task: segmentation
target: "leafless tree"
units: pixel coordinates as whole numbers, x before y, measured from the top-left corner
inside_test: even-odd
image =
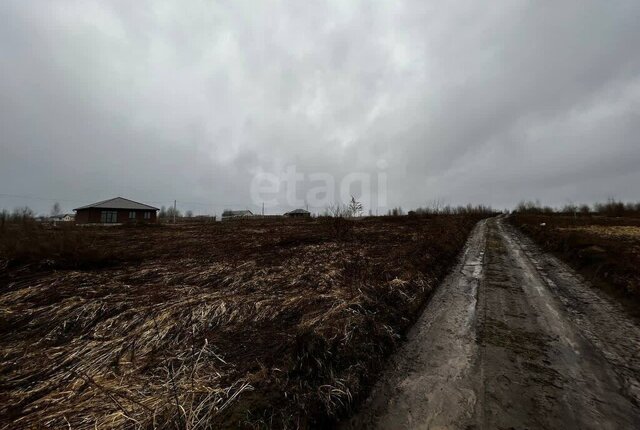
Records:
[[[26,222],[33,219],[35,215],[35,213],[32,209],[27,206],[22,207],[18,207],[13,210],[11,217],[13,221],[19,221]]]
[[[356,200],[354,196],[351,196],[351,200],[347,208],[349,213],[350,213],[350,216],[354,217],[359,216],[362,214],[363,208],[361,203]]]
[[[166,209],[166,216],[167,218],[171,219],[174,217],[174,213],[176,218],[180,218],[182,215],[179,209],[175,209],[172,207],[170,207]]]
[[[55,202],[51,209],[50,214],[53,217],[61,215],[62,213],[61,207],[59,203],[57,202]]]

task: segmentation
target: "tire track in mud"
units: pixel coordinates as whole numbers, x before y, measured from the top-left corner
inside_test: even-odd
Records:
[[[607,298],[603,297],[552,256],[541,253],[536,246],[498,217],[479,223],[471,235],[458,265],[436,292],[400,350],[391,360],[389,367],[358,414],[341,427],[346,428],[606,428],[640,428],[640,414],[638,394],[640,367],[640,328]]]

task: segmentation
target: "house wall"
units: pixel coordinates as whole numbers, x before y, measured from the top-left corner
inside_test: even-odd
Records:
[[[117,223],[143,222],[152,223],[157,222],[157,212],[153,210],[148,211],[146,210],[131,210],[136,213],[136,219],[129,219],[129,214],[130,210],[124,209],[117,209]],[[101,223],[101,212],[108,209],[89,208],[76,211],[76,224],[97,223]],[[151,219],[144,219],[144,212],[151,212]]]

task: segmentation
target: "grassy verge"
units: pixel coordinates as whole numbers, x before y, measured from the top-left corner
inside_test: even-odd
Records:
[[[28,247],[20,253],[14,245],[3,248],[4,269],[0,294],[0,373],[0,427],[120,428],[125,427],[230,428],[247,427],[306,428],[327,425],[346,414],[366,393],[386,358],[418,315],[432,290],[451,267],[479,216],[465,215],[374,218],[336,226],[334,219],[294,222],[265,221],[168,226],[157,228],[118,228],[69,231],[62,234],[76,238],[60,249],[58,231],[23,232],[23,240],[49,244],[37,252]],[[42,264],[53,256],[54,265]]]
[[[509,218],[510,222],[532,238],[546,250],[553,252],[571,265],[597,286],[612,294],[624,303],[632,314],[639,316],[638,305],[640,301],[640,219],[635,218],[612,217],[587,215],[583,216],[515,214]]]

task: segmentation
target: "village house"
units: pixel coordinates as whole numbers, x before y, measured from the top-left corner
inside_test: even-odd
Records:
[[[74,221],[76,215],[72,214],[60,214],[62,215],[52,216],[48,218],[48,221],[53,222],[70,222]]]
[[[245,218],[252,217],[255,215],[249,210],[239,210],[235,211],[231,210],[226,210],[222,213],[221,220],[223,221],[227,220]]]
[[[74,209],[76,213],[75,219],[77,224],[117,224],[137,222],[146,223],[153,223],[157,222],[157,214],[158,208],[120,197],[110,199]]]
[[[288,212],[284,214],[285,217],[296,218],[310,218],[312,214],[308,211],[304,209],[295,209],[295,210]]]

